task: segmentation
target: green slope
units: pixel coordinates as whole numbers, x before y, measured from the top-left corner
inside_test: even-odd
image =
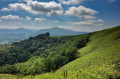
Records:
[[[79,48],[80,55],[81,57],[73,61],[59,69],[57,72],[61,72],[62,71],[63,73],[63,70],[68,70],[70,72],[76,71],[80,70],[82,72],[77,74],[81,74],[81,76],[85,77],[85,78],[90,76],[86,76],[89,74],[91,77],[91,75],[95,76],[95,78],[99,77],[103,79],[104,78],[106,78],[110,76],[114,76],[114,74],[118,75],[120,76],[119,72],[117,71],[120,71],[120,70],[117,69],[117,65],[120,61],[120,26],[118,27],[113,28],[98,32],[92,33],[91,38],[90,36],[90,41],[84,48],[80,49]],[[82,75],[84,74],[85,76]]]
[[[34,79],[64,79],[64,71],[67,70],[67,79],[77,79],[76,75],[78,75],[78,79],[120,79],[120,26],[116,27],[113,28],[109,29],[108,29],[101,31],[95,32],[90,34],[90,40],[85,47],[82,48],[78,50],[79,54],[77,59],[65,65],[53,73],[54,72],[49,73],[45,73],[40,75],[33,76]],[[67,37],[63,36],[65,37],[58,37],[56,38],[62,39],[66,41],[73,40],[73,38],[77,40],[78,40],[79,36],[71,36]],[[29,79],[32,77],[30,76],[26,76],[22,78],[25,79]],[[1,78],[4,76],[0,76]],[[11,78],[13,78],[12,76]]]
[[[81,79],[120,79],[120,26],[113,28],[97,32],[92,33],[90,37],[90,42],[88,42],[86,46],[78,50],[80,54],[80,57],[77,59],[65,65],[61,68],[59,69],[54,73],[49,73],[35,76],[35,79],[39,78],[48,79],[46,78],[53,79],[60,79],[64,78],[64,71],[67,70],[67,78],[70,79],[77,79],[76,76],[78,73],[78,78]]]

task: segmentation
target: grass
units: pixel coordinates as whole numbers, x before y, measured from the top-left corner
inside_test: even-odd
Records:
[[[78,75],[78,79],[120,79],[120,64],[119,66],[120,60],[120,26],[117,27],[105,30],[92,33],[90,37],[90,42],[88,42],[86,46],[78,50],[79,52],[79,58],[65,65],[56,71],[54,72],[39,74],[41,75],[31,76],[20,77],[18,78],[29,79],[33,78],[36,79],[64,79],[64,70],[67,70],[67,79],[77,79],[76,75]],[[12,75],[2,74],[1,74],[0,77],[0,79],[17,79],[15,78],[19,76]],[[73,38],[72,36],[69,36],[69,38],[65,37],[64,38],[68,39]],[[8,77],[3,77],[4,75]],[[78,37],[79,36],[74,36],[74,37]]]
[[[120,61],[119,58],[120,60],[120,38],[116,39],[120,34],[120,27],[115,27],[117,28],[114,28],[98,32],[93,33],[91,37],[90,38],[91,41],[83,48],[81,49],[79,49],[80,55],[81,57],[69,63],[58,70],[57,72],[63,72],[64,69],[69,70],[69,72],[81,70],[84,71],[86,71],[86,73],[95,71],[94,72],[95,75],[100,75],[100,74],[96,72],[100,71],[96,69],[103,68],[105,67],[104,66],[108,65],[108,66],[107,68],[106,66],[104,70],[108,68],[108,69],[113,67],[112,66],[116,64],[115,62]],[[108,74],[102,73],[101,72],[101,77],[102,79],[106,79]],[[109,71],[111,71],[110,69]],[[114,73],[114,70],[113,71]],[[103,76],[104,75],[106,76]]]

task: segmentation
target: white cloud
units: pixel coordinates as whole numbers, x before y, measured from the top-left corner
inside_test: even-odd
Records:
[[[30,17],[26,16],[26,19],[24,20],[29,21],[32,19]]]
[[[91,22],[84,21],[82,22],[77,22],[71,23],[74,25],[93,25],[93,23]]]
[[[96,23],[98,21],[94,20],[87,20],[87,22]]]
[[[32,0],[1,0],[4,1],[14,1],[23,2],[34,1]]]
[[[10,7],[8,9],[15,11],[22,10],[26,11],[30,11],[31,10],[30,7],[22,3],[13,3],[15,4],[11,4],[7,5]]]
[[[77,27],[72,26],[56,26],[59,28],[65,29],[74,30],[72,29]]]
[[[12,26],[12,28],[9,24],[8,26],[6,25],[0,25],[0,29],[13,29],[20,28],[16,26]]]
[[[55,1],[49,2],[40,2],[34,1],[30,1],[26,4],[29,6],[30,6],[33,11],[37,11],[39,13],[43,14],[47,14],[49,16],[54,15],[52,16],[57,15],[61,15],[63,11],[62,8],[61,4],[54,2]]]
[[[25,28],[25,29],[36,29],[36,30],[40,30],[40,29],[48,29],[53,27],[35,27],[35,26],[31,26],[30,24],[29,27],[28,26],[21,26],[21,23],[10,22],[11,24],[8,25],[0,25],[0,29],[18,29],[18,28]],[[14,23],[14,26],[13,23]],[[11,24],[12,24],[12,25]]]
[[[56,23],[60,22],[56,20],[57,21],[53,21]]]
[[[111,3],[117,1],[115,0],[108,0],[108,3]]]
[[[87,8],[83,6],[76,7],[72,6],[74,7],[70,7],[69,10],[66,11],[65,14],[66,15],[76,16],[80,18],[81,19],[87,19],[85,20],[89,19],[93,19],[97,18],[92,15],[95,15],[97,12],[98,14],[98,12],[89,8]]]
[[[4,1],[17,1],[15,0],[1,0]]]
[[[95,19],[96,17],[89,15],[83,15],[78,17],[81,19],[87,20],[90,19]]]
[[[12,10],[8,8],[5,8],[1,9],[1,11],[8,11]]]
[[[19,25],[22,23],[18,22],[8,22],[11,24],[18,24],[16,25],[20,24]]]
[[[101,19],[97,19],[99,20],[89,20],[78,22],[73,22],[70,24],[75,25],[81,25],[94,26],[103,26],[104,25],[104,21]]]
[[[102,27],[91,26],[93,27],[92,29],[90,25],[90,27],[88,26],[89,27],[77,26],[57,26],[57,27],[65,29],[67,29],[75,31],[88,32],[98,31],[101,30],[106,29],[106,27],[100,28]]]
[[[35,22],[43,21],[47,19],[44,18],[35,18]]]
[[[75,14],[76,16],[83,15],[93,15],[97,13],[96,11],[89,8],[87,8],[81,5],[82,6],[77,7],[73,7],[69,8],[70,9],[66,11],[65,14],[67,15],[71,15]]]
[[[88,32],[86,31],[90,32],[91,31],[85,28],[87,27],[81,27],[69,26],[56,26],[59,28],[71,30],[76,31],[83,31],[81,32],[85,31]]]
[[[29,29],[34,29],[38,30],[43,29],[49,29],[53,27],[37,27],[31,26],[29,27],[24,27],[22,28]]]
[[[22,20],[22,18],[20,18],[20,17],[16,15],[10,15],[12,14],[5,16],[0,17],[2,18],[0,19],[10,20],[8,19],[15,20]]]
[[[22,24],[19,22],[13,22],[16,24]]]
[[[104,22],[104,20],[100,19],[98,19],[97,22],[105,23]]]
[[[79,4],[85,1],[89,1],[87,0],[60,0],[58,1],[62,4],[70,5],[68,4]]]
[[[60,3],[57,3],[53,1],[49,2],[44,2],[32,1],[28,1],[27,4],[19,3],[9,4],[9,8],[3,8],[2,11],[9,11],[10,10],[14,11],[23,10],[30,13],[35,14],[47,14],[47,16],[52,16],[61,15],[63,13],[63,9]]]
[[[103,26],[105,24],[101,23],[100,24],[96,24],[96,26]]]
[[[96,19],[98,20],[87,20],[88,22],[97,23],[105,23],[105,21],[101,19]]]
[[[18,2],[25,2],[32,1],[34,0],[18,0]]]

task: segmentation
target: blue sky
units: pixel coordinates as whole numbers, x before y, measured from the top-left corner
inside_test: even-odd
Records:
[[[32,29],[37,29],[37,30],[41,29],[45,29],[49,28],[56,27],[73,30],[76,31],[85,31],[89,32],[96,31],[113,27],[120,25],[120,1],[118,0],[0,0],[0,28],[5,29],[15,29],[19,28]]]

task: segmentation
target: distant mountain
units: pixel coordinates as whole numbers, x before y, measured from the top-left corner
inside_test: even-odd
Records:
[[[0,33],[4,34],[11,33],[17,33],[15,34],[20,33],[30,33],[32,31],[22,28],[18,28],[20,29],[0,29]]]
[[[29,38],[31,36],[38,36],[36,35],[40,34],[44,33],[49,32],[51,36],[63,36],[74,35],[78,35],[88,33],[86,32],[76,32],[71,30],[63,29],[56,27],[54,27],[49,29],[45,29],[34,31],[28,30],[23,28],[15,29],[0,29],[0,44],[10,43],[13,42],[23,40]]]
[[[32,33],[33,35],[32,31],[21,28],[17,29],[0,29],[0,44],[9,43],[13,42],[18,41],[29,38]]]
[[[39,32],[39,34],[49,32],[51,36],[62,36],[75,35],[86,34],[88,32],[78,32],[70,30],[58,28],[59,27],[55,27],[48,29],[43,29],[35,32],[38,34]]]

